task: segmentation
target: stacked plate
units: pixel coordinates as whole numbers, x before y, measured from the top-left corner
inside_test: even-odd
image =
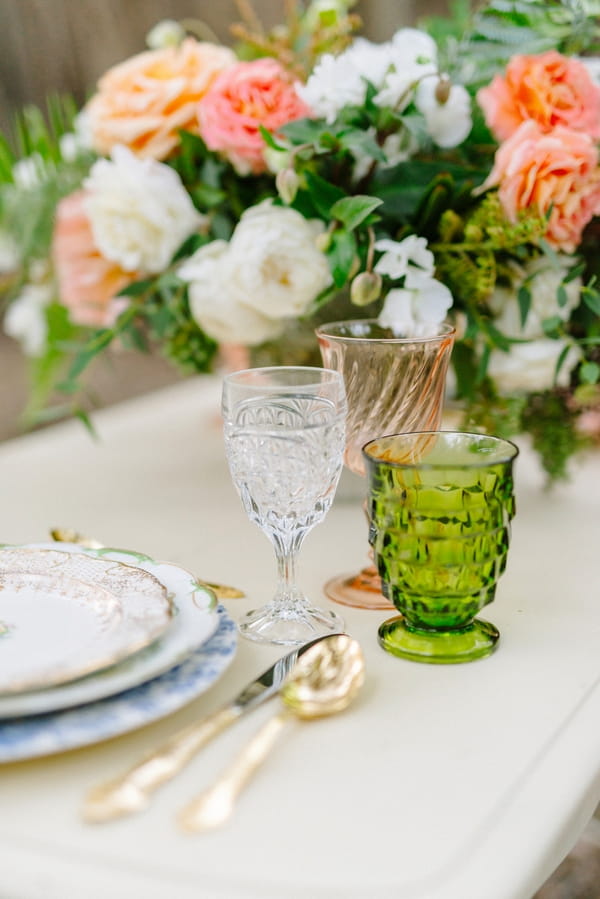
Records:
[[[75,544],[0,545],[0,762],[14,761],[87,745],[128,731],[173,712],[209,688],[230,664],[236,651],[236,627],[209,589],[199,584],[189,572],[169,563],[158,562],[138,553],[112,549],[85,549]]]

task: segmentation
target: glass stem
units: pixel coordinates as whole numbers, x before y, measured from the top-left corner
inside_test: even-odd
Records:
[[[305,535],[305,531],[298,531],[291,538],[285,539],[277,535],[273,535],[273,540],[277,562],[278,576],[278,585],[274,600],[279,603],[287,603],[304,599],[296,585],[296,560],[298,552]]]

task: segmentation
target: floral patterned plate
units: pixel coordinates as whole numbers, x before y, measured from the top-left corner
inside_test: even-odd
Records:
[[[4,763],[53,754],[89,745],[133,730],[170,714],[206,691],[222,674],[233,660],[237,644],[237,627],[220,605],[217,611],[218,626],[214,635],[180,664],[162,675],[142,685],[109,698],[55,713],[22,718],[5,719],[0,726],[0,762]]]
[[[155,561],[139,553],[110,549],[89,550],[73,544],[30,544],[28,548],[39,550],[51,549],[57,552],[82,555],[134,565],[156,577],[167,590],[173,613],[172,623],[162,637],[141,651],[117,664],[87,677],[46,689],[11,695],[0,696],[0,718],[38,714],[97,700],[133,687],[161,674],[180,662],[212,636],[218,626],[217,605],[214,593],[196,581],[192,574],[173,564]]]
[[[0,551],[0,694],[13,694],[67,682],[112,665],[149,645],[165,632],[172,620],[172,606],[165,586],[150,572],[122,562],[52,549],[4,546]]]

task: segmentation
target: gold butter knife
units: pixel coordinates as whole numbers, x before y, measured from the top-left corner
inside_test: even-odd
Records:
[[[324,639],[323,635],[285,655],[242,690],[235,699],[212,714],[175,733],[162,745],[145,756],[121,775],[92,789],[85,799],[82,811],[83,819],[90,823],[103,823],[141,810],[148,805],[152,793],[160,786],[174,777],[195,755],[200,749],[243,714],[278,692],[300,656],[310,647]]]

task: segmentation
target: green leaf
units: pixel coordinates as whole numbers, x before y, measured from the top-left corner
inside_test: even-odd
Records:
[[[341,147],[351,152],[355,155],[364,155],[381,162],[386,162],[387,157],[373,135],[369,132],[358,129],[354,129],[340,135],[338,140]]]
[[[125,286],[117,295],[122,296],[138,297],[143,295],[153,288],[155,283],[154,279],[143,279],[145,280],[135,281],[130,284]]]
[[[566,284],[571,282],[578,277],[580,277],[584,272],[586,267],[586,263],[582,261],[571,268],[563,279],[563,283]]]
[[[262,124],[259,124],[259,130],[262,137],[265,143],[272,149],[278,151],[282,151],[290,149],[284,145],[278,143],[272,133],[265,128]]]
[[[564,321],[558,316],[552,316],[542,321],[542,326],[546,335],[551,338],[556,338],[560,333]]]
[[[560,284],[557,290],[557,300],[559,307],[563,307],[567,305],[568,301],[568,295],[564,284]]]
[[[300,119],[288,123],[280,129],[280,132],[294,144],[317,143],[320,139],[322,133],[329,130],[322,121],[311,119]]]
[[[332,234],[331,246],[327,254],[329,264],[336,287],[340,288],[344,286],[352,268],[357,251],[356,240],[354,234],[346,230],[340,229]]]
[[[598,315],[600,315],[600,292],[590,289],[584,289],[582,292],[583,300],[586,306],[593,312]]]
[[[331,218],[331,208],[337,201],[346,197],[344,191],[312,172],[306,171],[305,178],[312,202],[320,215],[327,219]]]
[[[565,361],[568,355],[572,348],[571,344],[566,344],[563,348],[560,353],[556,363],[554,377],[555,381],[556,380]]]
[[[530,289],[525,285],[521,285],[518,290],[517,297],[520,314],[520,321],[521,327],[524,327],[530,310],[532,298]]]
[[[364,195],[356,195],[352,197],[345,197],[334,203],[330,210],[331,217],[341,221],[348,231],[352,231],[367,219],[370,214],[384,202],[381,199]]]
[[[580,379],[582,383],[591,384],[596,384],[600,379],[600,366],[597,362],[589,361],[583,363],[580,368],[579,373]]]

